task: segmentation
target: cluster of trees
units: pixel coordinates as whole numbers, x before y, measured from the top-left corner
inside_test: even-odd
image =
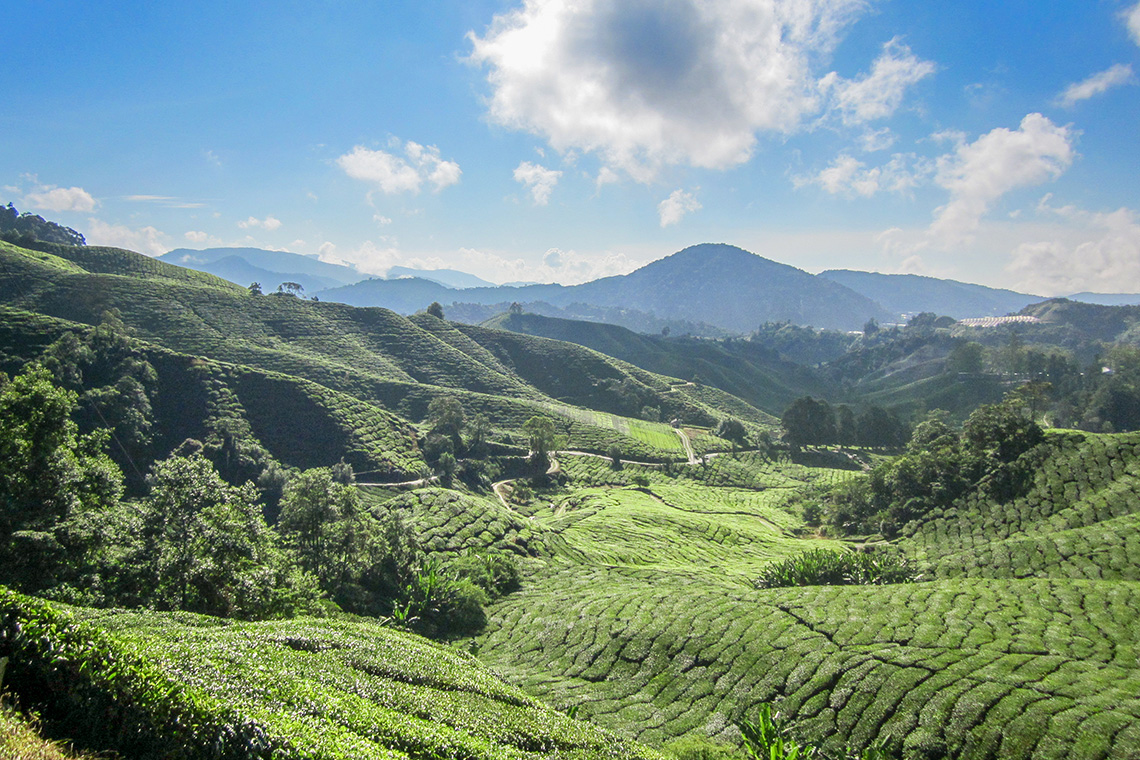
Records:
[[[905,444],[909,432],[906,425],[893,413],[878,406],[870,405],[857,414],[849,407],[843,404],[833,408],[826,400],[805,396],[794,401],[784,413],[781,419],[785,442],[796,449],[809,445],[854,445],[891,448]]]
[[[1037,397],[1033,405],[1033,412],[1049,417],[1055,425],[1076,427],[1093,432],[1117,432],[1140,429],[1140,349],[1130,345],[1116,344],[1101,350],[1085,367],[1068,351],[1054,347],[1026,346],[1014,331],[1002,345],[986,346],[974,341],[959,340],[947,356],[946,371],[954,373],[995,373],[1024,379]]]
[[[334,608],[358,614],[389,616],[429,636],[467,633],[484,624],[482,605],[518,582],[512,559],[503,554],[470,555],[446,564],[424,552],[410,526],[397,514],[363,507],[349,467],[317,468],[283,477],[275,525],[266,520],[266,494],[251,482],[229,484],[196,446],[155,463],[145,478],[145,495],[126,500],[122,470],[105,452],[112,431],[105,428],[82,433],[75,417],[82,415],[81,394],[57,383],[49,367],[35,362],[14,378],[0,378],[0,582],[31,593],[89,606],[136,606],[246,618],[279,617]]]
[[[1043,434],[1024,399],[1017,394],[1009,394],[1001,403],[981,406],[972,413],[960,430],[952,428],[941,411],[933,413],[915,427],[903,454],[874,467],[866,478],[855,479],[830,491],[823,500],[822,513],[814,506],[805,517],[811,522],[821,522],[840,533],[878,533],[890,537],[896,536],[907,523],[936,508],[945,508],[972,489],[980,489],[986,497],[1001,501],[1015,498],[1030,486],[1036,464],[1023,456],[1043,441]]]
[[[10,202],[5,206],[0,206],[0,238],[25,248],[36,248],[38,243],[43,243],[82,246],[86,244],[84,236],[73,229],[48,221],[37,215],[26,212],[20,214]]]

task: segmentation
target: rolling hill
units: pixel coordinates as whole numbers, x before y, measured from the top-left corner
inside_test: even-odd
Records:
[[[425,315],[409,319],[382,308],[359,309],[337,303],[312,301],[279,294],[252,296],[246,289],[210,275],[117,249],[57,247],[54,253],[29,251],[0,242],[0,297],[9,309],[85,325],[97,324],[106,310],[116,309],[137,338],[174,353],[188,366],[197,357],[208,357],[228,379],[222,383],[238,394],[238,417],[250,422],[258,413],[298,421],[312,418],[260,403],[255,381],[236,377],[276,377],[279,394],[293,387],[311,388],[294,399],[316,395],[340,398],[329,409],[338,430],[361,413],[346,410],[356,402],[416,423],[423,420],[430,400],[443,394],[458,399],[470,415],[486,413],[497,431],[516,431],[532,416],[546,414],[558,419],[574,444],[599,453],[614,445],[646,459],[674,456],[630,435],[631,425],[617,418],[638,417],[650,406],[661,419],[681,419],[692,425],[709,426],[730,413],[760,427],[774,424],[772,417],[726,394],[685,386],[678,379],[661,376],[575,345],[483,329],[468,329]],[[13,361],[28,361],[50,339],[28,340],[29,348],[20,350],[21,336],[9,336]],[[341,445],[325,447],[326,464],[335,463],[347,450]],[[597,411],[599,425],[584,423],[581,407]],[[284,463],[313,467],[313,459],[285,457]],[[286,444],[260,440],[269,451],[290,450]],[[275,428],[267,421],[259,427],[268,436]],[[419,455],[405,462],[414,469]]]
[[[806,394],[829,395],[833,392],[822,378],[806,368],[780,359],[778,355],[752,342],[743,340],[715,341],[643,335],[615,325],[553,318],[527,313],[517,314],[505,313],[484,322],[484,326],[580,344],[652,372],[687,379],[699,377],[701,383],[714,386],[778,417],[797,398]]]

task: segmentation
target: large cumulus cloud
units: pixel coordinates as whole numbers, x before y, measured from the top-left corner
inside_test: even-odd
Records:
[[[540,135],[559,151],[578,150],[597,153],[605,163],[641,180],[649,179],[663,163],[722,169],[746,162],[755,150],[758,132],[790,133],[822,108],[825,98],[812,66],[835,45],[839,33],[867,7],[862,0],[527,0],[519,9],[499,15],[482,37],[471,33],[472,62],[486,66],[491,90],[487,104],[492,121]]]

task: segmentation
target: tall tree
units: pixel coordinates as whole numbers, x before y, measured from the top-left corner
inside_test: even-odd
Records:
[[[265,524],[252,482],[236,488],[225,483],[209,461],[198,453],[190,457],[172,457],[154,465],[152,494],[143,506],[142,595],[159,608],[191,611],[224,616],[261,617],[286,613],[298,598],[311,595],[311,586],[290,570],[275,533]]]
[[[50,371],[36,363],[11,380],[0,375],[0,537],[22,530],[47,530],[77,509],[99,509],[117,502],[122,492],[122,474],[102,450],[108,438],[103,430],[82,436],[70,415],[76,409],[77,397],[74,392],[55,386]]]
[[[834,443],[836,438],[835,415],[830,405],[824,400],[817,400],[807,395],[793,401],[780,420],[785,431],[784,438],[789,444],[798,448],[807,445],[822,445]]]

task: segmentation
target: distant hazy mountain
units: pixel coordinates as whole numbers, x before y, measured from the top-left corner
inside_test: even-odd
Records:
[[[829,270],[820,273],[819,277],[834,281],[876,301],[890,311],[905,314],[928,312],[951,316],[956,319],[989,316],[1001,316],[1018,311],[1029,304],[1043,301],[1044,297],[950,280],[909,274],[886,274],[847,270]]]
[[[575,286],[551,284],[508,287],[449,289],[426,280],[370,280],[320,293],[320,298],[362,306],[382,306],[405,313],[421,309],[433,301],[484,304],[542,301],[560,307],[576,304],[632,310],[652,315],[658,319],[703,322],[728,330],[746,333],[771,320],[838,329],[859,329],[870,317],[889,322],[895,315],[872,300],[836,282],[761,257],[734,246],[719,244],[704,244],[691,247],[625,275],[610,277]]]
[[[388,270],[386,275],[387,279],[395,279],[412,277],[429,280],[451,288],[461,289],[481,287],[496,287],[495,283],[484,280],[474,275],[457,270],[447,269],[423,270],[400,266],[393,266]]]
[[[159,257],[163,261],[185,267],[211,273],[240,285],[248,285],[252,282],[259,282],[265,292],[275,290],[281,282],[296,282],[302,285],[307,293],[357,282],[368,277],[352,267],[328,263],[311,256],[282,251],[273,251],[255,248],[214,248],[198,250],[181,248],[173,250]]]
[[[1066,297],[1070,300],[1093,304],[1109,306],[1136,305],[1140,305],[1140,294],[1114,294],[1102,293],[1082,292]]]

